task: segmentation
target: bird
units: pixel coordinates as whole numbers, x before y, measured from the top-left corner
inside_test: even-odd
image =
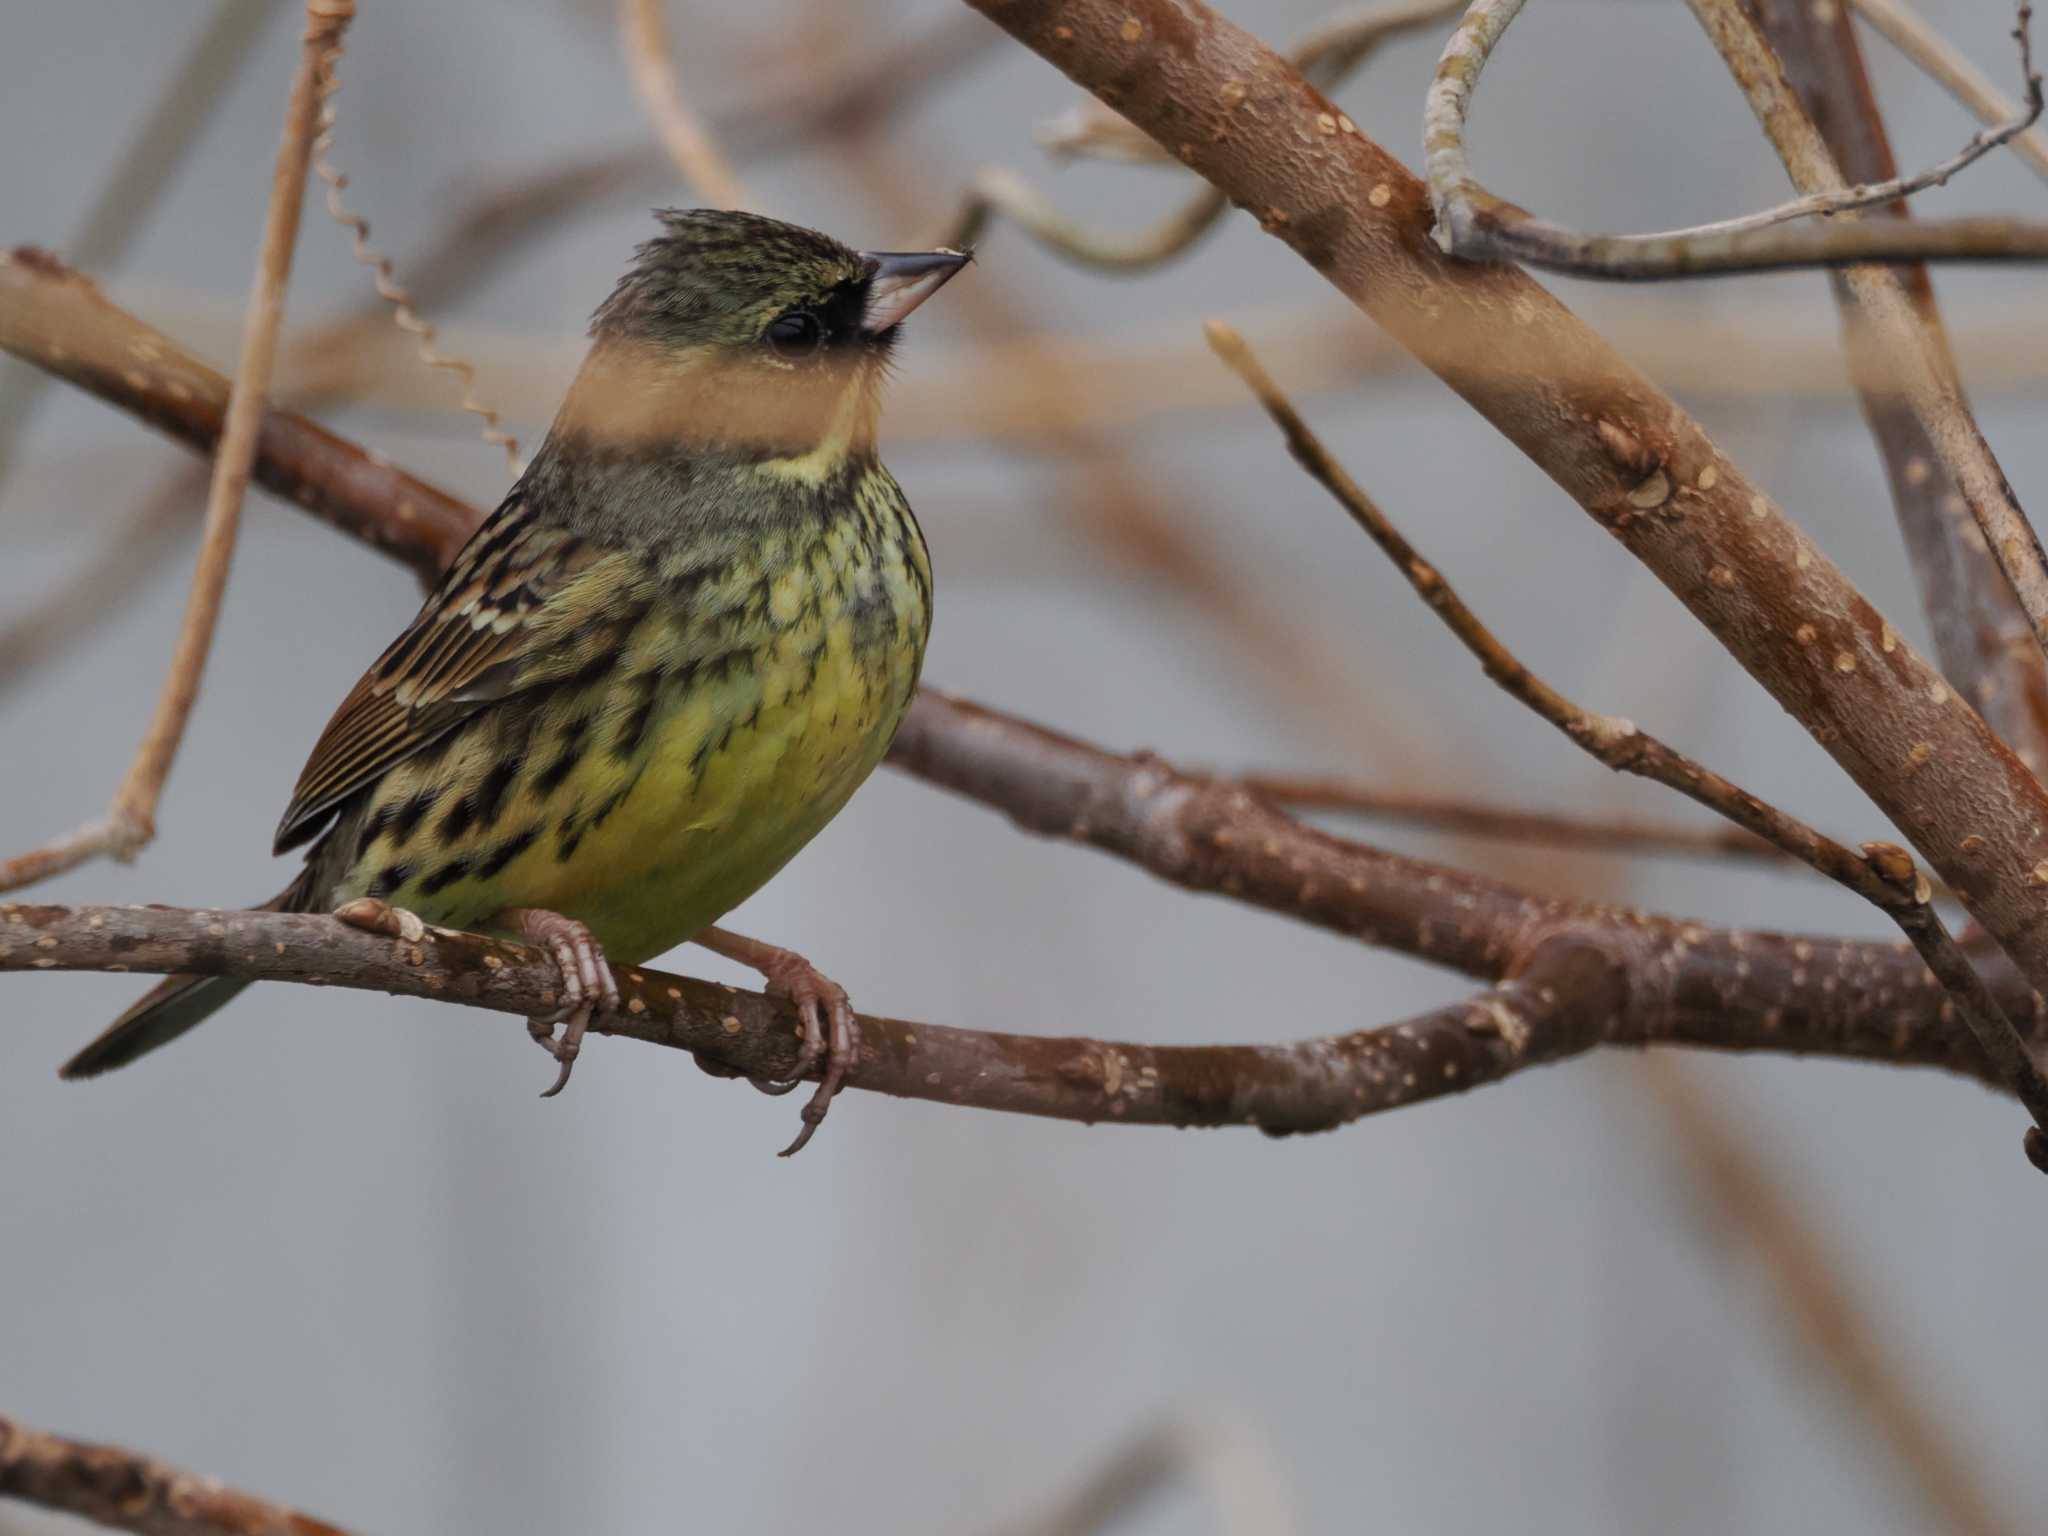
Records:
[[[790,1156],[817,1130],[859,1047],[847,993],[797,953],[717,928],[716,921],[769,880],[835,816],[883,757],[919,683],[931,620],[932,573],[922,530],[876,448],[880,393],[904,319],[972,259],[967,251],[861,252],[804,227],[743,211],[666,209],[589,325],[591,345],[542,446],[497,509],[479,525],[406,628],[346,696],[315,744],[274,837],[275,854],[306,846],[302,871],[265,909],[336,914],[373,929],[410,919],[539,944],[561,969],[560,1008],[528,1023],[559,1066],[546,1098],[565,1087],[589,1024],[618,1005],[612,972],[691,940],[757,970],[799,1013],[803,1042],[791,1077],[757,1087],[784,1093],[823,1065]],[[249,984],[236,977],[173,976],[149,992],[59,1070],[83,1079],[120,1067],[186,1033]]]

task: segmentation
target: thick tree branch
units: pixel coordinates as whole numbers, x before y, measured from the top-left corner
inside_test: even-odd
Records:
[[[229,392],[229,382],[160,332],[109,302],[93,283],[45,251],[24,247],[0,252],[0,348],[149,423],[203,456],[212,456],[221,434]],[[425,581],[432,581],[466,540],[479,515],[470,505],[385,463],[299,414],[274,410],[265,413],[257,433],[254,482],[403,562]]]
[[[1937,461],[1956,484],[2043,651],[2048,651],[2048,558],[1967,407],[1942,335],[1922,319],[1899,276],[1885,268],[1854,268],[1845,277],[1867,323],[1863,331],[1886,383],[1908,406],[1936,451]],[[1721,54],[1797,188],[1825,190],[1847,186],[1843,173],[1797,98],[1772,47],[1738,0],[1689,0],[1694,11]],[[2021,37],[2025,37],[2029,8],[2021,0]]]
[[[42,1432],[0,1414],[0,1495],[143,1536],[347,1536],[338,1527],[121,1447],[78,1441]]]
[[[1325,448],[1233,331],[1211,321],[1208,337],[1221,358],[1243,378],[1282,431],[1292,455],[1347,511],[1480,664],[1487,677],[1609,768],[1647,778],[1685,795],[1862,897],[1892,918],[1951,994],[1969,1026],[2037,1122],[2027,1145],[2037,1148],[2036,1133],[2048,1132],[2048,1085],[2011,1023],[1931,906],[1931,887],[1904,850],[1885,842],[1868,842],[1856,853],[1624,720],[1589,712],[1533,674],[1466,605],[1436,567],[1422,557]]]
[[[2048,792],[1953,690],[1675,404],[1517,269],[1452,261],[1429,240],[1425,188],[1259,42],[1193,0],[974,0],[978,8],[1165,144],[1249,209],[1461,394],[1653,570],[1881,806],[2031,979],[2048,981]]]
[[[1953,683],[2037,772],[2048,768],[2048,668],[2017,600],[1968,517],[1968,504],[1938,445],[1898,386],[1901,371],[1892,354],[1906,349],[1906,370],[1933,374],[1940,388],[1924,395],[1977,465],[1982,479],[2004,485],[1970,411],[1925,266],[1908,265],[1883,273],[1831,273],[1853,377],[1884,462],[1897,515],[1943,668]],[[1827,16],[1794,0],[1762,0],[1755,9],[1786,76],[1842,176],[1863,181],[1887,179],[1896,165],[1850,16],[1838,8]],[[1892,218],[1911,218],[1910,209],[1899,203],[1887,211]]]

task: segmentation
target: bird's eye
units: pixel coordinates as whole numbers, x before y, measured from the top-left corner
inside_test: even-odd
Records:
[[[814,354],[824,342],[824,330],[817,317],[806,310],[792,310],[776,319],[767,330],[767,342],[778,356],[787,359],[800,359]]]

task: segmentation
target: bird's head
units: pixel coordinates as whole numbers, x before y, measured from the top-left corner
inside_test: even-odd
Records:
[[[961,251],[863,253],[806,228],[748,213],[718,210],[657,211],[665,232],[639,246],[634,265],[596,312],[590,329],[596,345],[579,386],[578,426],[601,433],[718,444],[756,460],[871,444],[879,385],[902,321],[970,259]]]

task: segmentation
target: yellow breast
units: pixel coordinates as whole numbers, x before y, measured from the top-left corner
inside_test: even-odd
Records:
[[[558,687],[522,704],[518,696],[488,707],[432,761],[400,766],[377,788],[376,803],[404,803],[434,783],[475,786],[513,754],[519,771],[503,789],[500,813],[426,859],[382,842],[364,851],[337,899],[369,889],[436,922],[478,928],[504,906],[544,907],[585,921],[615,961],[635,964],[682,942],[752,894],[824,826],[880,761],[915,690],[929,621],[930,576],[922,541],[899,496],[858,496],[852,514],[824,526],[773,532],[714,579],[693,582],[687,603],[654,601],[605,676],[584,687]]]

